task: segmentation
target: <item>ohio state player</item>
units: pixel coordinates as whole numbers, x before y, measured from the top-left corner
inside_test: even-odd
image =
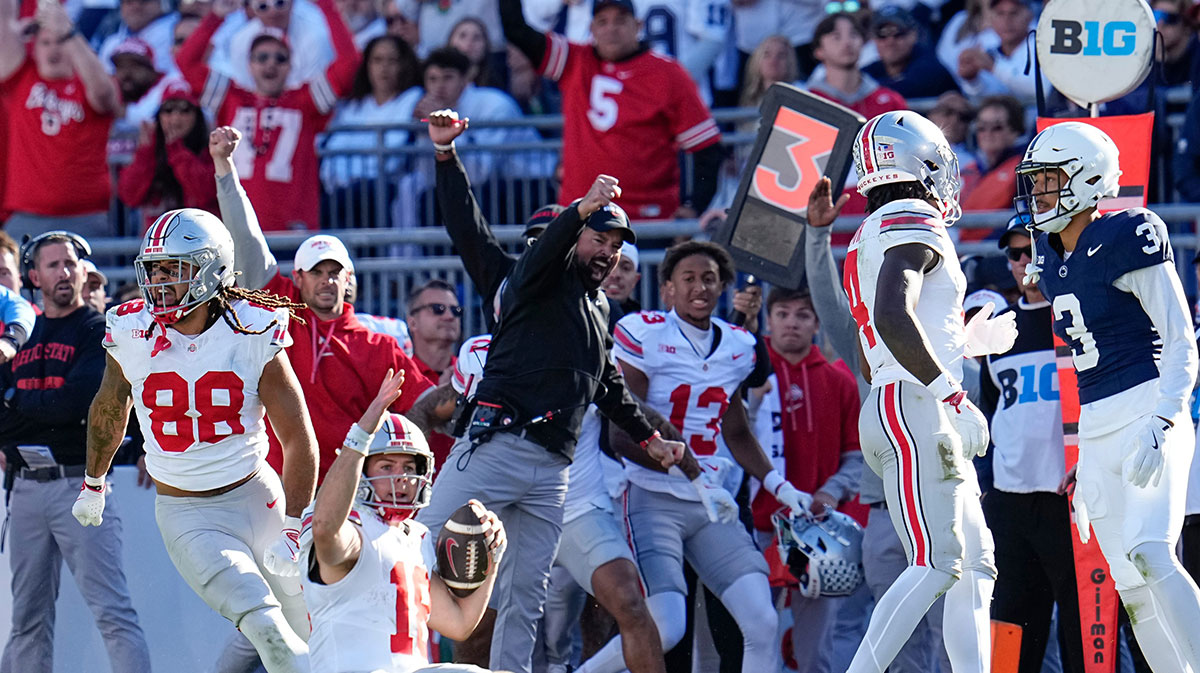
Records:
[[[844,281],[858,333],[862,368],[872,386],[860,415],[860,442],[866,463],[883,479],[888,512],[904,545],[909,565],[877,602],[866,634],[848,670],[853,673],[878,673],[889,665],[937,597],[946,593],[943,630],[946,649],[955,673],[983,673],[990,670],[990,606],[995,574],[993,542],[981,509],[979,487],[971,459],[988,449],[988,424],[982,413],[967,399],[961,385],[963,358],[1008,351],[1017,338],[1012,312],[989,321],[990,309],[983,310],[964,327],[962,306],[966,282],[947,228],[960,216],[958,161],[940,129],[917,113],[902,111],[884,113],[867,122],[853,146],[859,192],[867,198],[868,216],[852,239],[845,263]]]
[[[650,607],[666,650],[678,643],[685,631],[686,587],[682,563],[685,555],[701,579],[720,599],[741,628],[744,644],[742,667],[744,671],[774,671],[779,668],[775,643],[776,614],[771,599],[766,562],[737,518],[737,505],[718,479],[732,468],[728,460],[715,456],[719,432],[734,457],[784,505],[795,511],[807,510],[812,497],[799,491],[774,470],[753,435],[739,393],[743,385],[760,386],[769,374],[769,359],[757,355],[753,335],[712,315],[721,293],[734,276],[732,260],[724,249],[710,242],[688,241],[667,249],[659,272],[675,307],[670,313],[644,312],[624,316],[616,325],[614,354],[631,391],[648,405],[663,414],[680,430],[691,451],[691,469],[663,471],[633,451],[628,452],[626,512]],[[614,639],[579,669],[588,673],[614,673],[622,668],[619,639]]]
[[[134,406],[145,435],[146,466],[157,487],[156,517],[167,551],[183,578],[209,606],[231,621],[254,644],[269,673],[308,671],[304,637],[309,632],[295,564],[301,514],[312,498],[316,480],[316,444],[300,389],[283,349],[289,343],[287,324],[294,304],[271,294],[234,288],[234,246],[222,222],[205,211],[186,209],[165,213],[149,228],[134,264],[143,297],[116,307],[107,312],[107,363],[101,386],[90,407],[85,484],[72,512],[83,525],[100,525],[105,501],[105,474],[125,432],[130,406]],[[283,483],[266,462],[265,411],[285,448]]]
[[[259,212],[259,222],[264,231],[318,227],[318,165],[315,150],[315,135],[323,129],[332,115],[337,99],[349,91],[359,60],[353,38],[332,0],[317,0],[329,26],[336,58],[324,73],[298,88],[284,89],[290,69],[291,48],[284,33],[267,29],[252,41],[250,55],[250,70],[255,82],[255,91],[244,90],[224,75],[210,70],[205,63],[207,49],[227,14],[241,7],[237,0],[219,0],[213,3],[213,9],[176,53],[177,64],[194,91],[201,92],[201,105],[213,114],[218,126],[235,126],[247,140],[237,147],[233,158],[245,190],[253,203],[274,205]]]
[[[304,594],[312,620],[310,659],[313,670],[331,673],[370,671],[407,673],[418,670],[483,671],[475,666],[447,664],[428,666],[428,627],[452,639],[463,640],[473,632],[488,605],[505,543],[504,529],[497,516],[472,499],[488,542],[489,571],[484,585],[465,597],[455,596],[434,569],[434,535],[413,517],[417,510],[429,504],[435,460],[421,431],[404,416],[386,413],[389,405],[398,397],[405,372],[389,373],[374,400],[351,431],[327,475],[315,504],[305,518],[300,540]]]

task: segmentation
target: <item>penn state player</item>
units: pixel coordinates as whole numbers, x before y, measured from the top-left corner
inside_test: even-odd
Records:
[[[1081,405],[1076,493],[1076,522],[1082,541],[1088,541],[1090,521],[1148,663],[1158,673],[1200,669],[1200,591],[1172,553],[1182,526],[1189,468],[1195,445],[1187,404],[1197,372],[1197,351],[1184,292],[1176,272],[1165,225],[1157,215],[1140,207],[1100,215],[1098,201],[1118,195],[1120,170],[1117,146],[1104,132],[1083,122],[1064,122],[1046,128],[1034,138],[1017,168],[1021,190],[1017,205],[1032,214],[1034,227],[1046,233],[1035,243],[1036,259],[1028,276],[1052,302],[1055,332],[1071,346]]]
[[[300,388],[283,349],[289,344],[287,325],[295,305],[274,295],[234,287],[234,248],[225,227],[215,216],[195,208],[166,212],[148,229],[134,264],[142,297],[108,310],[104,345],[107,350],[106,370],[89,412],[86,478],[72,512],[83,525],[101,524],[106,492],[105,478],[125,430],[131,405],[145,434],[146,467],[157,488],[156,517],[167,552],[183,578],[208,605],[231,622],[252,642],[269,673],[308,672],[307,623],[295,555],[297,541],[284,529],[284,516],[299,517],[312,498],[316,481],[316,443]],[[283,483],[265,461],[268,443],[264,428],[264,412],[271,419],[284,448]]]
[[[866,463],[882,478],[889,515],[903,543],[910,564],[876,603],[866,634],[848,669],[850,673],[882,673],[939,595],[946,594],[942,635],[955,673],[982,673],[990,670],[990,603],[995,574],[992,539],[979,504],[980,491],[971,459],[987,450],[987,420],[967,398],[961,386],[963,357],[1008,351],[1017,335],[1011,316],[963,324],[964,277],[947,227],[960,215],[958,161],[941,131],[925,118],[908,110],[881,114],[866,123],[852,148],[861,192],[867,198],[869,214],[851,241],[845,262],[844,282],[858,334],[862,368],[872,386],[860,415],[860,442]]]
[[[435,571],[434,535],[414,518],[415,512],[429,504],[435,460],[421,431],[409,419],[386,411],[399,395],[404,371],[390,374],[359,422],[353,426],[324,481],[318,497],[304,517],[300,540],[300,561],[305,600],[311,617],[310,659],[313,670],[334,673],[373,671],[404,673],[420,670],[483,671],[477,667],[459,664],[429,665],[429,628],[457,641],[467,638],[479,623],[492,592],[505,542],[504,528],[495,515],[472,500],[487,539],[489,572],[483,585],[465,597],[457,597]]]
[[[631,451],[628,455],[625,509],[649,604],[666,650],[680,642],[686,627],[686,587],[683,565],[685,556],[702,580],[729,610],[742,632],[744,645],[742,664],[743,671],[776,671],[779,666],[775,642],[777,616],[772,604],[765,560],[737,518],[737,506],[718,475],[731,471],[729,461],[717,457],[717,434],[722,435],[733,457],[785,506],[796,512],[807,508],[812,501],[775,472],[751,431],[741,396],[742,388],[762,385],[769,373],[769,360],[757,355],[753,335],[712,315],[721,293],[734,278],[733,262],[724,248],[710,242],[690,241],[668,248],[659,272],[675,308],[669,312],[644,312],[627,315],[617,323],[614,351],[631,392],[668,418],[684,437],[690,449],[683,468],[665,473]],[[621,636],[610,642],[578,669],[587,673],[615,673],[621,669]]]

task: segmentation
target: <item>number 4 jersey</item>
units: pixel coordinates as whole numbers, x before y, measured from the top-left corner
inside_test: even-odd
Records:
[[[857,325],[860,345],[870,367],[872,387],[902,380],[923,385],[901,365],[880,338],[875,323],[877,288],[880,269],[887,251],[903,244],[920,244],[931,248],[939,257],[933,269],[924,274],[915,313],[936,358],[955,381],[961,382],[965,340],[962,305],[966,284],[955,249],[941,217],[933,207],[924,201],[906,199],[892,202],[877,210],[864,221],[850,243],[845,261],[843,279],[853,317]]]
[[[225,486],[251,474],[266,457],[268,443],[264,428],[264,410],[257,391],[264,366],[289,344],[287,309],[267,309],[243,300],[232,302],[231,308],[250,331],[263,330],[274,321],[275,325],[260,335],[236,333],[222,317],[201,334],[191,336],[158,326],[139,298],[108,310],[104,346],[120,366],[131,388],[138,421],[144,435],[147,468],[153,479],[183,490],[203,491]]]
[[[676,313],[648,312],[629,314],[619,321],[614,333],[616,358],[625,365],[634,367],[645,373],[649,380],[646,403],[664,416],[681,432],[685,441],[702,463],[713,461],[713,467],[728,467],[724,458],[717,458],[721,420],[744,381],[752,388],[765,382],[770,373],[769,358],[757,356],[755,337],[745,330],[715,317],[712,318],[712,344],[708,353],[699,352],[686,335]],[[654,471],[627,462],[627,474],[630,481],[647,490],[669,493],[683,500],[698,500],[695,489],[684,479]]]

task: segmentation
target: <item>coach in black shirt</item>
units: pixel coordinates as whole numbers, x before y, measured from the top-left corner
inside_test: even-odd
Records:
[[[79,256],[85,249],[82,240],[61,232],[48,232],[23,247],[31,281],[43,292],[44,313],[38,317],[29,339],[0,374],[4,407],[0,412],[0,444],[8,459],[9,516],[8,543],[13,581],[13,629],[0,663],[0,670],[52,671],[54,608],[62,562],[65,557],[81,593],[95,617],[114,671],[150,671],[148,648],[131,603],[121,564],[121,521],[111,499],[101,527],[81,527],[70,512],[83,481],[88,408],[100,384],[106,361],[101,341],[105,334],[104,318],[84,302],[82,292],[88,276]]]
[[[635,239],[624,212],[611,203],[620,193],[616,179],[600,175],[584,198],[562,211],[514,265],[501,292],[501,315],[475,399],[476,404],[468,429],[469,440],[457,444],[434,485],[432,503],[419,514],[419,521],[438,531],[454,510],[473,497],[500,515],[510,533],[511,554],[502,565],[497,592],[500,597],[492,642],[490,668],[525,673],[531,672],[536,624],[541,616],[550,569],[560,536],[567,477],[584,410],[592,403],[665,466],[676,463],[683,455],[683,444],[663,439],[652,429],[625,388],[624,382],[609,356],[608,303],[599,287],[619,258],[622,241]]]

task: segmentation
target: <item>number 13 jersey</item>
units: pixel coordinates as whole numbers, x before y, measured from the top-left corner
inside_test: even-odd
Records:
[[[290,343],[287,309],[267,309],[241,299],[230,304],[248,330],[262,330],[274,320],[276,325],[260,335],[237,333],[221,318],[199,335],[189,336],[170,329],[164,333],[139,298],[108,310],[104,346],[120,366],[130,386],[138,421],[144,435],[147,468],[153,479],[183,490],[203,491],[225,486],[251,474],[265,458],[268,446],[264,425],[264,410],[259,397],[259,380],[265,365]]]
[[[881,339],[875,324],[877,289],[880,269],[887,251],[900,245],[916,243],[930,247],[939,257],[933,269],[924,274],[915,313],[936,358],[955,381],[961,382],[965,340],[963,317],[963,301],[966,283],[955,249],[940,215],[929,203],[913,199],[890,202],[871,214],[858,229],[849,246],[844,268],[843,281],[858,330],[860,345],[870,367],[872,387],[902,380],[923,385],[899,363]]]

